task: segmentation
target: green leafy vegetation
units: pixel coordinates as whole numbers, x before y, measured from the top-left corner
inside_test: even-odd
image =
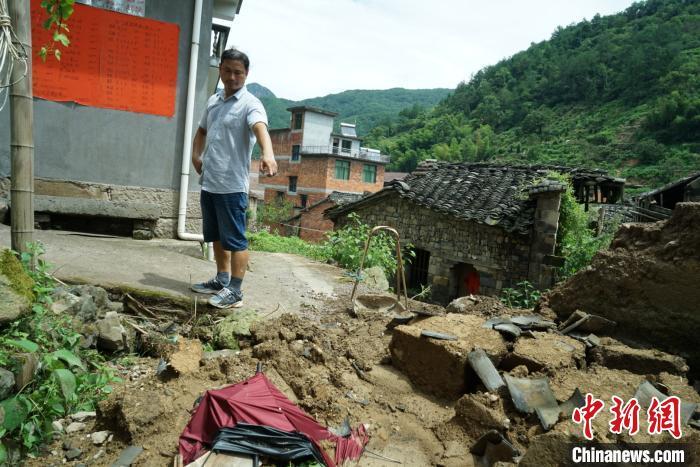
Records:
[[[27,354],[34,356],[39,364],[33,379],[8,398],[0,402],[5,415],[0,426],[0,465],[6,460],[8,448],[36,452],[39,446],[51,439],[52,432],[51,421],[81,410],[94,410],[97,402],[112,390],[111,384],[118,381],[112,370],[104,366],[104,359],[96,351],[81,349],[79,345],[81,336],[74,328],[71,317],[64,314],[54,314],[50,309],[54,281],[48,273],[48,266],[39,256],[44,252],[40,244],[28,245],[28,252],[22,254],[20,258],[25,267],[25,273],[33,282],[34,299],[31,312],[8,325],[0,331],[0,367],[18,369],[29,358]]]
[[[451,90],[442,88],[413,90],[398,88],[383,90],[350,90],[335,94],[295,101],[276,97],[270,90],[256,83],[251,83],[247,87],[252,93],[261,99],[267,112],[271,128],[286,128],[290,126],[290,113],[286,109],[293,106],[307,105],[338,113],[335,124],[338,131],[340,121],[352,123],[356,123],[358,135],[363,136],[372,128],[378,125],[390,124],[396,119],[400,111],[410,108],[432,108],[441,100],[446,97]]]
[[[42,26],[52,33],[52,42],[41,46],[38,52],[40,58],[45,61],[48,55],[52,54],[56,60],[61,60],[62,52],[61,47],[68,47],[70,43],[68,36],[69,29],[66,22],[73,13],[75,0],[41,0],[41,8],[46,12],[47,16]]]
[[[571,166],[600,167],[627,178],[630,182],[656,186],[700,169],[700,2],[679,0],[649,0],[634,4],[622,13],[605,17],[597,15],[590,20],[555,30],[550,40],[531,45],[528,49],[481,70],[467,82],[459,84],[454,92],[432,110],[405,109],[394,122],[377,126],[366,136],[365,145],[379,148],[393,157],[389,170],[412,171],[421,160],[432,158],[446,161],[562,164]]]
[[[514,288],[504,288],[501,292],[501,301],[507,306],[513,308],[533,308],[539,300],[541,296],[541,292],[534,287],[530,282],[525,280],[525,281],[518,282]]]
[[[551,172],[547,177],[566,183],[567,187],[561,198],[559,225],[559,230],[557,234],[557,242],[556,253],[564,257],[565,263],[558,273],[561,279],[569,277],[590,264],[593,257],[598,251],[609,246],[618,223],[610,226],[598,236],[590,227],[593,220],[590,213],[585,212],[584,207],[576,200],[570,178],[564,175]]]
[[[265,224],[273,224],[283,222],[293,215],[293,204],[289,201],[281,199],[276,199],[273,201],[262,205],[258,212],[258,222]]]
[[[296,254],[320,261],[324,261],[328,259],[327,250],[324,245],[306,242],[298,237],[294,236],[288,237],[273,234],[265,230],[247,234],[251,249],[256,251],[289,253]]]
[[[264,230],[247,234],[251,250],[270,252],[279,252],[297,254],[319,261],[334,261],[341,267],[356,274],[359,269],[365,246],[371,227],[361,222],[357,214],[353,213],[349,216],[349,223],[342,228],[334,231],[328,232],[326,241],[318,244],[306,242],[296,236],[286,237],[277,235]],[[363,268],[379,266],[389,278],[395,274],[397,265],[395,254],[396,246],[394,238],[384,232],[379,232],[373,236]],[[406,245],[402,254],[405,260],[409,261],[414,255],[410,245]]]

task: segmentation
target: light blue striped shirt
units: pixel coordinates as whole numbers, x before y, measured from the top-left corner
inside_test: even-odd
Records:
[[[202,175],[200,181],[203,190],[213,193],[235,193],[240,192],[249,193],[249,173],[252,149],[255,143],[255,137],[252,128],[258,121],[267,124],[267,116],[261,101],[250,93],[245,86],[225,100],[223,89],[210,97],[198,127],[207,131],[206,144],[202,158]]]

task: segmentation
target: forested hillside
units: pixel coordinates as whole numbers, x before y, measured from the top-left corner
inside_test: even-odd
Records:
[[[351,90],[325,96],[296,101],[276,97],[273,92],[257,83],[248,84],[248,89],[262,101],[265,106],[271,128],[283,128],[289,126],[290,114],[286,109],[291,106],[300,105],[307,105],[335,112],[339,114],[336,120],[336,127],[342,121],[357,124],[357,131],[360,136],[365,135],[370,129],[382,124],[386,125],[397,120],[400,111],[413,106],[430,109],[449,94],[452,90],[442,88],[411,90],[399,88],[384,90]]]
[[[604,17],[596,16],[590,20],[554,31],[550,40],[531,45],[528,49],[478,72],[432,110],[410,109],[401,112],[399,121],[373,128],[365,143],[392,155],[392,170],[411,171],[420,160],[428,158],[456,161],[496,161],[528,163],[556,163],[607,168],[636,182],[654,186],[700,169],[700,0],[651,0],[634,4],[621,14]]]

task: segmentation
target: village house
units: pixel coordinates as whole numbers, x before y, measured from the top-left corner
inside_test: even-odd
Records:
[[[570,175],[579,201],[586,204],[594,202],[615,203],[623,198],[624,180],[612,177],[601,170],[577,169],[543,166],[511,166],[480,163],[474,164],[425,161],[412,173],[403,179],[392,182],[381,190],[358,200],[326,211],[326,215],[338,228],[346,224],[350,213],[356,213],[368,225],[387,225],[398,229],[403,243],[412,244],[416,255],[407,270],[407,285],[411,290],[430,285],[432,298],[443,303],[472,292],[484,295],[496,295],[504,288],[514,286],[525,279],[540,289],[548,288],[554,283],[556,270],[562,261],[555,254],[561,196],[566,187],[563,183],[546,178],[549,172],[553,171]]]
[[[676,205],[681,202],[696,202],[700,201],[700,172],[696,172],[674,181],[656,189],[638,195],[635,199],[635,207],[632,209],[635,220],[641,222],[654,222],[669,219]]]
[[[325,231],[332,230],[333,223],[321,216],[322,211],[350,199],[358,198],[364,194],[378,191],[383,187],[385,167],[389,162],[389,156],[382,154],[378,150],[362,147],[354,124],[341,123],[339,132],[332,131],[336,113],[308,106],[299,106],[286,109],[291,112],[290,128],[272,129],[270,133],[279,170],[275,176],[260,178],[259,183],[264,189],[264,204],[282,201],[290,202],[294,209],[289,220],[283,222],[284,229],[278,229],[280,233],[299,236],[303,239],[313,241],[322,239]]]
[[[37,222],[46,226],[149,238],[153,236],[172,238],[179,234],[178,222],[184,232],[201,232],[198,176],[191,167],[190,154],[193,136],[208,98],[217,89],[219,60],[224,49],[234,18],[240,11],[242,0],[181,0],[175,6],[168,0],[137,0],[126,2],[83,0],[75,3],[75,11],[69,20],[71,45],[64,51],[60,62],[50,57],[44,62],[35,58],[33,65],[34,122],[34,208]],[[0,214],[4,205],[10,204],[10,105],[0,111]],[[42,26],[40,1],[32,0],[32,40],[35,51],[50,40]]]

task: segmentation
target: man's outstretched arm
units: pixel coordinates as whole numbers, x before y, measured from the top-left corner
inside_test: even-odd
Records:
[[[271,176],[277,174],[277,164],[275,160],[272,145],[267,126],[264,122],[257,122],[253,127],[253,131],[261,148],[261,167],[266,174]]]

